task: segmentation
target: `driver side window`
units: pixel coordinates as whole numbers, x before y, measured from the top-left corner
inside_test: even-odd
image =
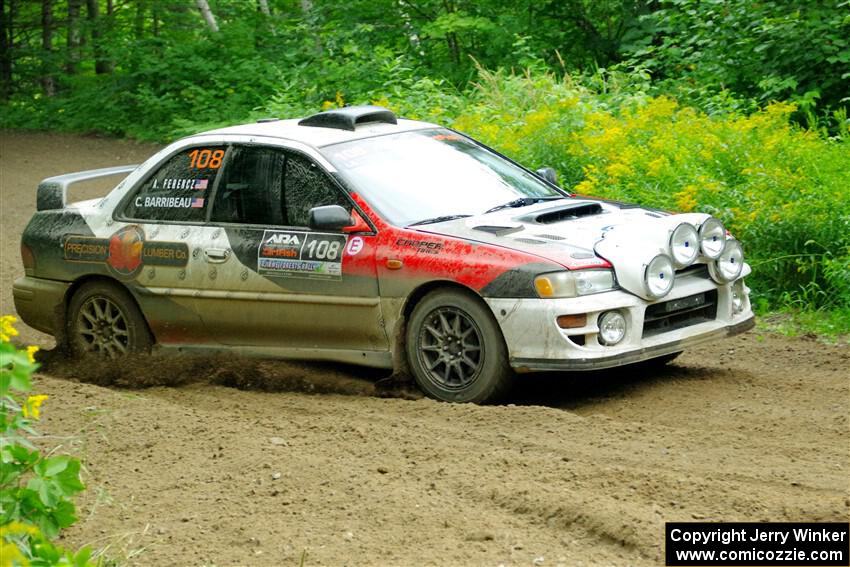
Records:
[[[284,201],[290,226],[309,226],[309,210],[314,207],[326,205],[340,205],[350,213],[352,208],[350,203],[326,172],[307,157],[294,153],[289,153],[286,159]]]
[[[275,226],[309,227],[309,209],[323,205],[339,205],[350,212],[353,206],[325,171],[308,158],[298,153],[276,148],[257,146],[233,146],[223,169],[210,221],[217,222],[256,225]]]

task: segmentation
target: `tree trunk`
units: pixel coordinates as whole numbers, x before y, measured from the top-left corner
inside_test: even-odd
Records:
[[[8,99],[12,89],[12,8],[10,1],[8,15],[5,0],[0,0],[0,99],[4,100]]]
[[[219,29],[214,16],[210,8],[207,0],[196,0],[197,5],[204,19],[211,30],[211,31],[215,33],[219,31]]]
[[[87,8],[87,17],[91,31],[91,37],[95,62],[95,70],[96,74],[106,74],[111,72],[111,65],[105,56],[103,44],[102,21],[100,17],[99,0],[86,0]]]
[[[136,9],[134,21],[134,34],[136,40],[142,40],[144,37],[144,29],[145,7],[144,2],[138,0],[136,3]]]
[[[82,4],[82,0],[68,0],[67,42],[67,50],[66,73],[70,75],[76,74],[80,57],[80,51],[81,35],[79,19]]]
[[[271,15],[270,9],[269,7],[268,0],[258,0],[258,5],[261,13],[263,13],[266,17],[270,17]]]
[[[42,49],[44,54],[42,61],[42,84],[44,95],[50,97],[55,95],[56,87],[54,72],[53,33],[53,0],[42,0],[42,11],[41,15],[42,31]]]

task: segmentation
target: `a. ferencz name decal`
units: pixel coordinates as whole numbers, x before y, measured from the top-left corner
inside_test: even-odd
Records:
[[[158,179],[154,179],[151,189],[182,190],[204,190],[208,189],[209,179],[197,179],[193,178],[189,179],[175,178],[164,178],[160,186]]]
[[[271,276],[328,279],[341,279],[343,254],[348,236],[337,234],[314,233],[265,230],[258,251],[258,272],[262,275]]]
[[[135,277],[144,265],[182,267],[187,264],[189,256],[188,245],[180,242],[153,242],[145,240],[144,230],[137,226],[126,226],[107,238],[101,238],[77,235],[71,235],[66,238],[63,247],[65,260],[71,262],[104,263],[116,274],[123,277]]]

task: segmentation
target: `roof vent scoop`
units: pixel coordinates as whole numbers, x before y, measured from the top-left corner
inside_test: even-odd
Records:
[[[377,122],[393,124],[397,124],[397,119],[394,113],[383,107],[366,105],[333,109],[310,116],[299,121],[300,126],[322,127],[354,131],[357,125]]]

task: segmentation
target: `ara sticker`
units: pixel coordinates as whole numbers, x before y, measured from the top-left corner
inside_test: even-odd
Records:
[[[338,280],[342,278],[342,265],[343,249],[346,245],[346,236],[337,234],[312,233],[266,230],[258,250],[258,271],[261,275],[283,277],[296,277]]]
[[[108,238],[101,238],[71,235],[66,238],[63,247],[65,260],[70,262],[91,263],[103,263],[115,274],[124,278],[131,278],[136,276],[144,265],[183,267],[188,263],[188,247],[185,243],[175,242],[146,241],[144,231],[139,226],[128,226],[121,229]]]

